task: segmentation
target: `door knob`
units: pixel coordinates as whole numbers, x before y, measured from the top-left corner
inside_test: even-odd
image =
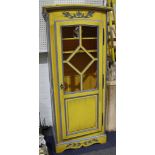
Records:
[[[64,89],[64,85],[62,83],[60,86],[61,89]]]

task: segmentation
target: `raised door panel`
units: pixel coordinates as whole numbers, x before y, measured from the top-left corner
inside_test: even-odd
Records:
[[[67,129],[67,135],[75,134],[76,133],[88,131],[92,130],[97,129],[97,119],[98,109],[97,95],[92,95],[94,96],[86,96],[78,98],[68,99],[65,100],[65,107],[66,111],[65,117],[66,115]]]

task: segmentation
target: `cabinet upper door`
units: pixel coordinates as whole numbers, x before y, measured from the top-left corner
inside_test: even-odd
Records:
[[[100,22],[88,20],[75,20],[77,21],[57,22],[56,25],[57,49],[58,61],[59,83],[60,96],[61,114],[62,130],[64,139],[73,137],[80,136],[101,131],[102,123],[102,112],[103,114],[102,106],[103,96],[102,83],[103,85],[102,76],[102,59],[103,47],[102,49],[103,33],[102,35],[103,30],[102,23]]]

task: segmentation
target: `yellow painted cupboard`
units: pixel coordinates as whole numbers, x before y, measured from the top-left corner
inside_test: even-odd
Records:
[[[105,124],[105,99],[106,77],[106,61],[107,27],[107,11],[111,10],[111,8],[88,5],[51,5],[43,7],[43,14],[47,24],[48,47],[49,51],[49,64],[51,88],[51,97],[53,100],[52,104],[53,108],[53,128],[55,148],[57,153],[63,152],[64,150],[69,149],[79,148],[83,146],[89,146],[96,143],[106,143]]]

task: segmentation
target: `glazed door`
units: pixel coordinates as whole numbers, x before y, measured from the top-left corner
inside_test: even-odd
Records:
[[[60,104],[61,112],[61,117],[62,135],[63,139],[67,139],[80,136],[89,134],[101,131],[103,118],[103,73],[102,66],[103,60],[102,56],[103,50],[103,27],[101,22],[94,21],[88,20],[78,20],[74,21],[67,21],[59,22],[61,21],[55,23],[56,30],[57,50],[58,65],[59,89]]]

